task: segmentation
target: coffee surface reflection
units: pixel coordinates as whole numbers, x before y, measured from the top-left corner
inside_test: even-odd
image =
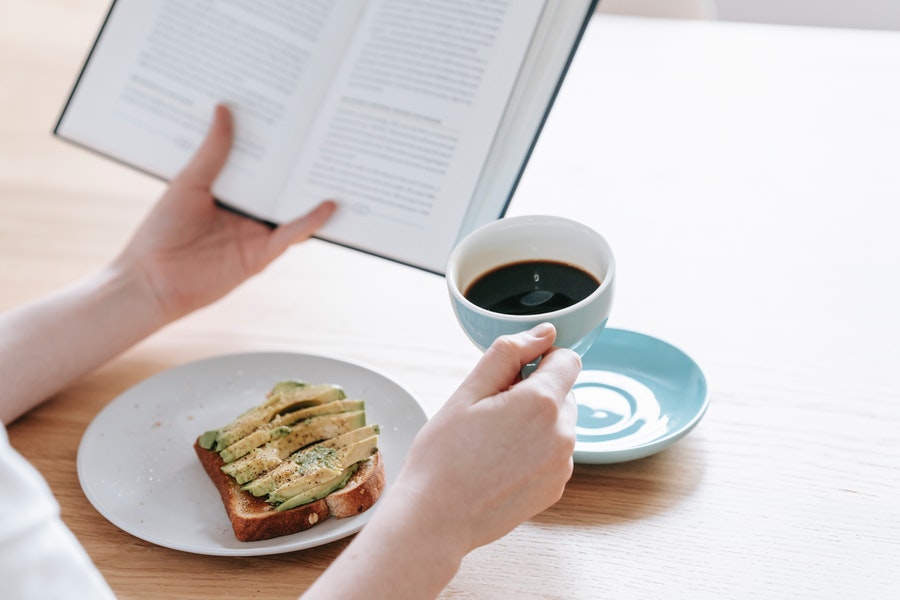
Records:
[[[594,276],[573,265],[552,261],[524,261],[504,265],[491,270],[477,278],[465,292],[465,297],[474,304],[489,311],[511,315],[532,315],[553,312],[573,305],[586,298],[598,288],[600,283]]]

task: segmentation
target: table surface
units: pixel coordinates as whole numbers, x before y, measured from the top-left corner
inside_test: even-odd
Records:
[[[602,16],[593,20],[509,213],[567,214],[599,229],[618,255],[618,294],[609,326],[647,332],[683,348],[701,364],[710,382],[711,406],[703,421],[686,438],[656,456],[618,465],[578,465],[560,503],[468,557],[443,597],[565,598],[758,597],[890,597],[900,584],[900,316],[900,240],[896,207],[900,193],[900,34]],[[82,493],[75,471],[75,452],[86,427],[101,408],[142,379],[186,362],[225,353],[277,350],[324,354],[371,365],[408,388],[431,416],[479,357],[453,320],[442,278],[316,240],[292,249],[271,268],[222,301],[163,330],[9,427],[11,442],[45,475],[61,502],[64,517],[121,598],[158,597],[162,590],[186,598],[222,597],[293,598],[345,547],[347,540],[283,555],[244,559],[187,554],[138,540],[101,518]],[[106,9],[103,0],[6,0],[0,10],[0,309],[28,301],[92,271],[113,256],[163,188],[159,182],[52,138],[49,131]],[[310,287],[328,290],[327,300],[303,292]]]

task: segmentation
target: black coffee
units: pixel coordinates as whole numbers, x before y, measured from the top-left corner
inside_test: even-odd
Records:
[[[470,302],[490,311],[513,315],[530,315],[551,312],[573,305],[590,295],[600,284],[594,276],[574,266],[554,261],[527,261],[504,265],[496,268],[479,277],[463,294]]]

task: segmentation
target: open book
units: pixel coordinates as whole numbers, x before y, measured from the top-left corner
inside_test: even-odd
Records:
[[[274,225],[302,215],[324,198],[336,200],[341,207],[317,237],[441,274],[453,245],[471,230],[503,215],[597,0],[300,0],[266,2],[254,0],[115,0],[54,131],[61,137],[165,179],[173,177],[192,155],[207,131],[216,102],[228,103],[235,115],[236,141],[227,165],[212,188],[222,205]]]

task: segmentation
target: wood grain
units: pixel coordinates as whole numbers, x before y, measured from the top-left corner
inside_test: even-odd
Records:
[[[697,359],[709,377],[713,404],[699,428],[670,449],[641,461],[609,466],[578,466],[561,501],[502,539],[470,554],[444,598],[551,598],[892,597],[900,583],[900,381],[896,365],[900,352],[900,239],[894,207],[900,199],[900,111],[900,37],[885,33],[597,16],[584,42],[510,211],[573,215],[603,232],[618,255],[619,289],[611,325],[651,333],[678,345]],[[161,548],[129,536],[102,518],[85,498],[76,479],[75,456],[82,432],[99,410],[130,386],[169,367],[217,354],[258,350],[315,352],[366,363],[400,381],[432,415],[479,357],[452,319],[443,279],[313,240],[290,251],[271,268],[222,301],[160,332],[9,427],[11,442],[42,471],[60,500],[64,517],[121,598],[295,597],[337,556],[347,541],[284,555],[244,559],[198,556]],[[162,189],[162,184],[53,138],[49,133],[106,8],[101,0],[6,0],[0,24],[0,309],[28,301],[99,267],[116,252]]]

